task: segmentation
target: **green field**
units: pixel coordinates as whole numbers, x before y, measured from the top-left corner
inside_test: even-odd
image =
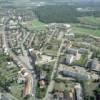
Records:
[[[87,54],[83,55],[82,55],[80,59],[73,62],[73,65],[81,66],[84,67],[88,59]]]
[[[78,18],[80,22],[80,23],[92,25],[100,25],[100,17],[95,17],[91,16],[89,17],[82,17]]]
[[[85,89],[85,93],[90,96],[93,96],[94,94],[94,92],[93,92],[96,88],[98,85],[98,83],[94,83],[90,81],[91,82],[85,82],[84,87]]]
[[[32,24],[33,28],[37,29],[41,29],[39,30],[44,29],[45,29],[46,24],[41,22],[38,20],[33,20]]]
[[[16,98],[19,100],[23,100],[22,94],[23,86],[24,85],[18,84],[13,84],[11,87],[11,94]]]
[[[99,29],[95,30],[88,28],[78,27],[74,25],[72,28],[72,29],[74,33],[83,34],[87,35],[88,34],[96,36],[100,36],[100,30]]]

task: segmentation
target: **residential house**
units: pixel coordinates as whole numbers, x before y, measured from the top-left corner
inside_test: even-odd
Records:
[[[40,81],[39,79],[39,85],[41,89],[44,88],[45,88],[46,84],[45,80],[41,79]]]
[[[24,85],[23,93],[23,97],[25,97],[32,94],[32,80],[29,74],[26,78],[25,87]]]

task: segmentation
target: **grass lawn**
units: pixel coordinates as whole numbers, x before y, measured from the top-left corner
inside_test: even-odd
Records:
[[[18,67],[14,67],[17,66],[12,64],[13,65],[7,65],[7,62],[9,57],[6,56],[2,54],[0,54],[0,84],[3,88],[5,90],[4,86],[5,88],[5,83],[7,87],[10,86],[11,88],[11,95],[15,97],[16,98],[18,98],[18,100],[23,100],[21,97],[22,85],[16,84],[15,79],[16,81],[16,78],[18,74],[17,72],[19,71]],[[7,67],[9,66],[12,66],[12,68]],[[16,99],[11,99],[14,100]],[[15,80],[13,80],[14,78]],[[9,94],[10,96],[10,93]]]
[[[45,50],[44,53],[48,55],[57,56],[57,51],[55,50],[56,51],[50,50]]]
[[[64,91],[66,89],[65,84],[61,82],[59,83],[56,82],[54,86],[54,89],[60,91]]]
[[[39,30],[44,29],[45,29],[45,25],[47,24],[41,22],[38,20],[33,20],[32,24],[33,28],[37,29],[41,29]]]
[[[88,34],[96,36],[100,36],[100,30],[99,29],[95,30],[87,28],[78,27],[74,25],[72,28],[74,33],[81,34],[86,34],[87,35]]]
[[[11,94],[19,100],[23,100],[23,97],[21,96],[23,87],[24,86],[19,84],[15,84],[11,86]]]
[[[74,62],[73,61],[73,65],[81,66],[85,66],[86,63],[88,59],[87,55],[82,55],[80,59],[81,60],[78,60]]]
[[[91,96],[94,95],[93,91],[95,90],[98,85],[98,83],[94,83],[90,81],[91,82],[86,82],[85,85],[85,90],[86,94]]]
[[[60,79],[57,80],[59,81],[55,81],[54,88],[54,90],[63,91],[69,91],[73,88],[75,84],[72,82]]]

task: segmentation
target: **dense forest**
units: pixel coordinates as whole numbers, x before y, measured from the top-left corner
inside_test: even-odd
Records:
[[[93,16],[100,17],[100,11],[93,10],[87,11],[78,11],[76,10],[77,6],[75,5],[68,5],[64,4],[66,5],[51,5],[41,6],[35,9],[35,12],[40,21],[44,22],[45,23],[56,22],[60,22],[64,23],[62,22],[74,23],[78,22],[78,21],[77,17],[90,16],[95,15]]]
[[[76,15],[77,17],[77,13],[75,9],[73,8],[75,7],[63,5],[50,5],[48,6],[44,6],[38,7],[35,11],[36,14],[40,21],[47,23],[52,22],[77,22],[78,21]]]

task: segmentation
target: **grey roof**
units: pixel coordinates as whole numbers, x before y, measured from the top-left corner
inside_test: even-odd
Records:
[[[65,76],[76,78],[77,78],[81,80],[88,80],[89,79],[88,75],[82,74],[75,72],[64,71],[61,73]]]
[[[97,58],[94,58],[91,63],[91,69],[93,70],[98,66],[98,62],[99,63]]]
[[[68,53],[73,54],[77,54],[78,53],[78,49],[74,48],[69,48],[67,51]]]
[[[7,97],[4,95],[2,95],[0,100],[9,100],[8,97]]]
[[[90,50],[83,48],[81,48],[77,51],[80,53],[88,53],[89,51]]]

